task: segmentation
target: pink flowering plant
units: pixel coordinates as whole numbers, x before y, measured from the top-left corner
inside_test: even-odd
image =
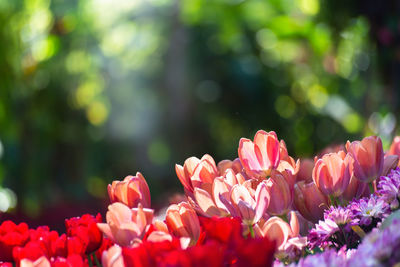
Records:
[[[107,188],[110,201],[104,222],[100,215],[95,216],[87,214],[66,220],[66,233],[60,234],[44,226],[33,230],[23,223],[17,225],[10,221],[3,222],[0,226],[0,266],[113,266],[229,266],[392,266],[400,263],[400,234],[397,230],[400,224],[399,206],[400,194],[399,144],[400,138],[396,136],[388,152],[384,153],[381,138],[374,136],[328,148],[321,154],[313,159],[295,159],[290,156],[283,140],[279,140],[276,132],[259,130],[252,139],[243,138],[239,140],[237,158],[223,160],[217,163],[212,156],[190,157],[182,165],[176,164],[175,170],[184,192],[180,202],[170,204],[165,210],[165,214],[157,215],[151,207],[150,190],[145,178],[140,172],[112,182]]]

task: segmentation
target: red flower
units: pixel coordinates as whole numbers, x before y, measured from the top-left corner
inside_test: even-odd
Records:
[[[74,254],[76,255],[71,255],[66,258],[61,257],[53,258],[52,258],[51,262],[51,266],[54,267],[84,267],[85,265],[85,263],[81,256]]]
[[[153,266],[174,266],[179,267],[206,266],[210,267],[225,266],[271,266],[274,258],[275,244],[266,238],[260,239],[244,238],[242,234],[242,227],[239,219],[235,218],[200,218],[201,223],[203,230],[201,240],[194,246],[184,250],[180,246],[179,240],[160,242],[151,242],[145,241],[134,248],[123,248],[122,253],[124,260],[126,266],[138,266],[142,267]]]
[[[97,226],[97,223],[101,223],[102,221],[101,215],[99,214],[95,217],[89,214],[86,214],[81,217],[75,217],[70,219],[66,219],[65,223],[67,231],[67,235],[70,237],[77,237],[82,240],[82,241],[86,246],[85,254],[89,254],[96,251],[100,247],[102,243],[103,234],[102,233]]]
[[[178,239],[173,239],[172,241],[154,242],[145,241],[137,247],[129,248],[123,247],[122,254],[124,258],[125,266],[145,267],[160,266],[160,263],[164,261],[164,258],[170,253],[181,249],[180,243]]]
[[[254,239],[248,238],[250,239],[242,239],[236,243],[233,249],[235,257],[234,266],[239,266],[243,267],[252,266],[256,267],[258,266],[262,267],[265,266],[272,266],[274,258],[275,247],[275,243],[266,238],[258,238]]]
[[[210,239],[215,240],[222,243],[228,243],[229,240],[234,239],[241,238],[242,234],[242,227],[241,222],[239,218],[233,218],[229,217],[221,218],[212,217],[214,218],[199,217],[199,218],[203,231],[201,239],[205,242]]]
[[[18,226],[11,221],[4,221],[0,226],[0,261],[12,261],[12,251],[14,247],[19,246],[23,246],[27,242],[29,237],[27,224],[21,222]]]
[[[33,261],[41,257],[42,256],[46,256],[47,252],[42,243],[38,241],[30,241],[23,247],[15,247],[13,250],[13,255],[14,261],[18,263],[23,259],[28,259]]]

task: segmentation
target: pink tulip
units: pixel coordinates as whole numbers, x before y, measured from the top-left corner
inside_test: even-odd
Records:
[[[243,167],[249,175],[255,177],[260,178],[269,176],[272,169],[276,169],[278,167],[280,159],[280,144],[277,137],[276,133],[272,131],[268,133],[260,129],[256,134],[254,138],[254,142],[248,139],[244,138],[240,139],[238,151],[239,157]]]
[[[280,160],[279,164],[277,168],[278,171],[282,172],[286,170],[290,172],[296,180],[296,178],[298,173],[300,169],[300,160],[295,161],[293,158],[288,155],[288,152],[284,140],[280,140]]]
[[[393,141],[388,152],[389,155],[396,155],[400,157],[400,136],[396,136]]]
[[[384,160],[384,155],[381,138],[374,136],[370,136],[365,138],[361,141],[355,141],[351,143],[348,141],[346,144],[346,148],[349,154],[353,157],[354,161],[354,176],[361,181],[369,183],[379,177],[382,172]]]
[[[351,158],[342,151],[336,153],[332,153],[324,155],[321,159],[317,159],[313,170],[313,180],[316,185],[324,194],[328,195],[332,195],[336,197],[342,194],[346,189],[349,183],[350,179],[350,164]]]
[[[113,181],[111,185],[108,185],[108,193],[111,203],[120,202],[126,205],[131,208],[136,208],[140,202],[145,208],[150,208],[151,204],[151,201],[149,188],[145,179],[141,173],[137,171],[136,176],[128,176],[122,181]]]
[[[173,204],[169,206],[166,212],[166,222],[169,228],[176,237],[189,237],[191,240],[191,244],[195,244],[200,236],[200,224],[196,213],[194,209],[186,202],[182,202],[177,205]]]
[[[356,199],[360,198],[364,196],[369,196],[370,192],[370,190],[367,183],[362,182],[353,175],[352,175],[348,186],[341,196],[341,199],[343,199],[347,201],[351,201],[356,198]]]
[[[192,195],[195,187],[201,187],[202,183],[212,184],[214,178],[219,176],[218,170],[214,160],[211,156],[206,154],[200,160],[195,157],[188,158],[185,162],[183,166],[176,164],[175,167],[176,173],[179,179],[184,187],[185,191]]]
[[[197,211],[201,213],[202,215],[211,217],[216,216],[221,217],[229,215],[229,212],[225,204],[220,200],[220,195],[224,197],[225,199],[229,199],[229,193],[231,189],[234,185],[241,184],[246,180],[241,173],[235,174],[232,169],[228,169],[223,176],[216,177],[211,184],[207,183],[201,184],[200,183],[201,187],[194,187],[193,198],[192,200],[189,196],[189,199]]]
[[[398,166],[399,160],[399,156],[397,155],[385,155],[384,160],[383,168],[382,171],[381,176],[385,176],[388,175],[391,170],[396,168]]]
[[[243,168],[242,166],[239,158],[236,158],[236,159],[232,161],[230,160],[223,160],[218,163],[217,167],[219,174],[223,175],[228,169],[232,169],[232,170],[235,174],[241,172]]]
[[[329,207],[329,201],[328,197],[321,192],[313,182],[307,184],[303,181],[299,181],[295,186],[294,191],[294,203],[296,208],[304,218],[312,222],[317,222],[323,218],[323,211]]]
[[[312,173],[314,166],[314,160],[313,160],[309,158],[304,158],[306,159],[301,159],[301,162],[298,174],[297,175],[297,181],[304,181],[307,183],[312,182]]]
[[[22,267],[50,267],[51,265],[49,261],[45,256],[42,256],[40,257],[34,261],[30,260],[26,258],[22,259],[20,262],[19,266]]]
[[[138,208],[131,209],[123,203],[117,202],[108,206],[108,210],[106,215],[106,219],[107,223],[99,223],[97,224],[100,230],[110,239],[115,243],[121,246],[131,246],[135,243],[140,241],[144,234],[146,229],[147,225],[151,224],[153,217],[153,210],[149,209],[144,209],[140,203]]]
[[[150,233],[146,240],[150,242],[157,242],[172,241],[173,239],[171,235],[162,231],[154,231]]]
[[[271,177],[267,180],[263,182],[266,186],[270,201],[269,200],[269,205],[267,210],[270,214],[275,215],[282,215],[287,213],[291,207],[293,199],[291,186],[290,185],[285,178],[285,176],[281,173],[277,171],[271,171]]]
[[[102,264],[105,267],[123,267],[125,266],[122,254],[122,249],[120,246],[116,245],[115,245],[111,247],[106,251],[104,251],[101,258]]]
[[[306,246],[306,238],[299,236],[299,231],[300,227],[298,219],[296,214],[293,210],[290,214],[290,225],[282,219],[278,217],[270,217],[260,228],[257,224],[254,229],[257,236],[267,237],[270,239],[275,241],[278,248],[278,254],[286,254],[294,249],[293,246],[294,246],[301,250]]]
[[[231,216],[236,217],[240,217],[244,223],[248,225],[252,225],[258,222],[261,218],[265,216],[266,210],[269,204],[270,198],[267,191],[267,187],[265,183],[259,183],[256,190],[254,199],[251,195],[245,186],[238,184],[234,185],[230,191],[230,199],[227,199],[224,195],[220,195],[220,199],[222,203],[224,203]]]

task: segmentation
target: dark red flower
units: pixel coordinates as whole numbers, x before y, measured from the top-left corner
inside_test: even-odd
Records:
[[[4,221],[0,226],[0,261],[9,262],[13,260],[12,255],[12,251],[14,247],[19,246],[23,246],[28,241],[29,237],[28,231],[28,227],[26,223],[20,223],[18,226],[11,221]]]
[[[67,231],[67,235],[70,237],[77,237],[82,240],[82,241],[86,246],[85,254],[89,254],[96,251],[100,247],[102,243],[103,234],[102,233],[97,226],[97,223],[103,222],[100,213],[95,217],[89,214],[86,214],[81,217],[76,217],[65,220],[65,223]]]
[[[259,267],[272,266],[274,258],[275,248],[275,242],[271,241],[266,238],[257,238],[255,239],[251,238],[238,240],[234,245],[232,249],[233,249],[233,254],[235,255],[234,266],[246,267],[249,266]]]
[[[68,258],[60,257],[52,258],[51,261],[51,266],[54,267],[83,267],[85,266],[85,262],[80,255],[78,255],[74,254],[67,257]]]
[[[158,266],[170,266],[189,267],[196,266],[200,267],[204,266],[211,267],[215,267],[224,266],[224,259],[226,250],[226,246],[212,240],[206,243],[208,244],[201,245],[197,245],[189,248],[185,250],[176,250],[171,252],[166,255],[165,259],[158,263]]]
[[[228,243],[229,240],[234,239],[242,238],[242,227],[241,222],[239,218],[235,218],[229,217],[222,218],[212,217],[214,218],[199,217],[200,222],[203,232],[201,235],[202,242],[206,242],[211,239],[211,240],[215,240],[222,243]]]
[[[178,239],[174,239],[171,241],[155,242],[151,242],[145,241],[137,247],[133,248],[123,248],[122,253],[124,260],[126,266],[145,267],[159,266],[168,253],[181,249],[180,243]]]
[[[55,231],[50,231],[49,227],[47,226],[41,226],[36,229],[31,229],[29,230],[30,242],[33,242],[38,244],[44,252],[45,253],[44,255],[48,257],[54,256],[55,251],[55,248],[53,248],[55,244],[59,245],[59,234]]]
[[[42,256],[46,256],[47,252],[42,243],[38,241],[29,241],[25,246],[21,247],[15,247],[13,250],[13,255],[14,261],[18,263],[23,259],[28,259],[33,261],[41,257]]]
[[[271,266],[274,258],[275,247],[274,243],[265,238],[261,239],[245,238],[242,234],[242,227],[239,219],[231,218],[200,218],[203,232],[201,240],[194,246],[184,250],[181,247],[178,239],[173,239],[173,241],[155,242],[156,243],[145,241],[134,248],[123,248],[122,253],[124,260],[126,266],[138,266],[142,267],[153,266],[157,266],[161,267],[168,266],[184,267],[201,266],[213,267],[224,266],[235,266],[239,267],[250,266]]]

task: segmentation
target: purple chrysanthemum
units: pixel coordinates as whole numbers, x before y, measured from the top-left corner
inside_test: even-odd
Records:
[[[356,267],[361,266],[392,266],[396,263],[400,261],[400,220],[394,220],[389,227],[383,230],[376,228],[368,235],[364,239],[362,243],[359,246],[357,250],[351,257],[347,265]]]
[[[393,170],[386,176],[382,176],[379,181],[377,185],[377,193],[382,196],[382,197],[385,201],[389,203],[390,207],[393,209],[395,209],[399,207],[400,188],[400,169],[398,168],[397,168]]]
[[[316,255],[311,255],[305,258],[300,259],[300,261],[296,264],[294,263],[288,266],[292,267],[318,267],[323,266],[338,267],[342,267],[346,266],[346,255],[342,253],[332,249],[328,249],[322,253],[314,254]]]
[[[327,219],[334,221],[338,226],[350,224],[353,225],[357,222],[355,217],[351,210],[351,209],[340,207],[331,207],[331,208],[325,211],[324,214],[324,220],[329,220]]]
[[[389,205],[382,198],[372,194],[369,198],[364,198],[357,200],[353,201],[349,206],[354,215],[355,218],[359,219],[360,226],[369,226],[374,221],[380,221],[388,215],[390,211]]]
[[[308,236],[309,244],[310,248],[312,249],[318,246],[322,248],[334,246],[338,249],[345,245],[349,245],[348,242],[354,239],[354,233],[351,228],[351,226],[356,225],[358,221],[354,216],[351,210],[346,208],[340,207],[332,207],[324,212],[324,221],[320,221],[315,226],[310,232]]]

